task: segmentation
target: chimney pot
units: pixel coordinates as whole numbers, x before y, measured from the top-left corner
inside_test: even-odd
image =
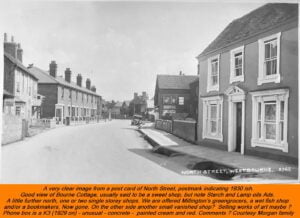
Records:
[[[11,36],[11,41],[13,44],[14,40],[14,36]]]
[[[4,42],[7,42],[7,33],[4,33]]]

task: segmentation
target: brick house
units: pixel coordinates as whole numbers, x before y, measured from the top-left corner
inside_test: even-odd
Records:
[[[176,115],[181,114],[185,114],[187,117],[190,113],[191,108],[190,101],[191,96],[190,89],[190,84],[199,78],[198,76],[186,75],[157,75],[154,100],[154,105],[158,108],[159,118],[167,117]]]
[[[134,93],[134,98],[131,100],[130,105],[130,114],[131,116],[135,114],[141,115],[145,115],[147,112],[147,100],[149,99],[147,94],[146,92],[142,92],[142,95],[138,95],[138,93]]]
[[[71,70],[68,68],[64,71],[65,77],[59,76],[57,74],[57,65],[55,61],[52,61],[49,65],[49,73],[39,68],[32,65],[29,67],[29,71],[39,79],[38,86],[38,93],[44,96],[44,100],[42,104],[41,115],[42,118],[56,118],[58,124],[61,124],[74,121],[88,121],[92,119],[100,118],[102,111],[101,96],[96,93],[96,88],[91,85],[91,79],[86,79],[86,86],[83,88],[81,74],[77,74],[76,83],[71,81]]]
[[[198,56],[200,85],[199,92],[200,99],[199,103],[198,144],[224,149],[230,152],[261,156],[267,158],[296,163],[298,159],[298,4],[267,4],[230,23],[210,45]]]
[[[26,119],[30,124],[33,119],[39,118],[39,114],[41,102],[40,96],[37,93],[37,88],[38,78],[34,75],[24,66],[22,62],[23,58],[23,50],[20,44],[15,43],[12,35],[10,43],[7,39],[7,35],[5,32],[4,37],[4,76],[3,85],[4,89],[3,96],[3,114],[9,114],[18,116],[22,119]]]

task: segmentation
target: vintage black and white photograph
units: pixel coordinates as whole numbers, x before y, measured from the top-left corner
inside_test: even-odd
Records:
[[[208,184],[225,183],[293,183],[298,181],[298,160],[299,156],[298,137],[298,1],[282,2],[258,1],[252,2],[204,1],[6,1],[0,5],[0,19],[3,62],[1,80],[2,90],[1,143],[1,183],[44,184],[48,183],[63,184]]]

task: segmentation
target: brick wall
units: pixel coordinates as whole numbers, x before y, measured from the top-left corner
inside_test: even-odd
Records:
[[[57,102],[57,85],[55,84],[38,84],[38,93],[44,96],[45,97],[42,103],[41,108],[41,118],[53,118],[55,115],[55,105]]]
[[[196,122],[192,121],[178,120],[174,120],[173,123],[173,134],[188,141],[195,142],[196,140]]]
[[[155,123],[155,128],[158,129],[163,130],[167,132],[172,133],[172,121],[170,120],[164,120],[158,119],[160,120],[156,120]]]
[[[10,62],[6,57],[4,60],[4,82],[3,80],[4,89],[10,92],[10,93],[14,93],[14,78],[15,74],[14,71],[15,67],[14,67],[12,62]]]
[[[12,115],[3,114],[2,116],[3,118],[2,123],[3,127],[2,132],[2,144],[6,144],[14,142],[22,139],[23,138],[22,129],[22,120],[20,117]]]

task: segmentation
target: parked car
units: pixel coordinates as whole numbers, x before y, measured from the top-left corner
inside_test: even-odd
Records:
[[[144,118],[140,115],[134,115],[132,121],[131,120],[131,125],[140,125],[142,122],[142,118]]]

